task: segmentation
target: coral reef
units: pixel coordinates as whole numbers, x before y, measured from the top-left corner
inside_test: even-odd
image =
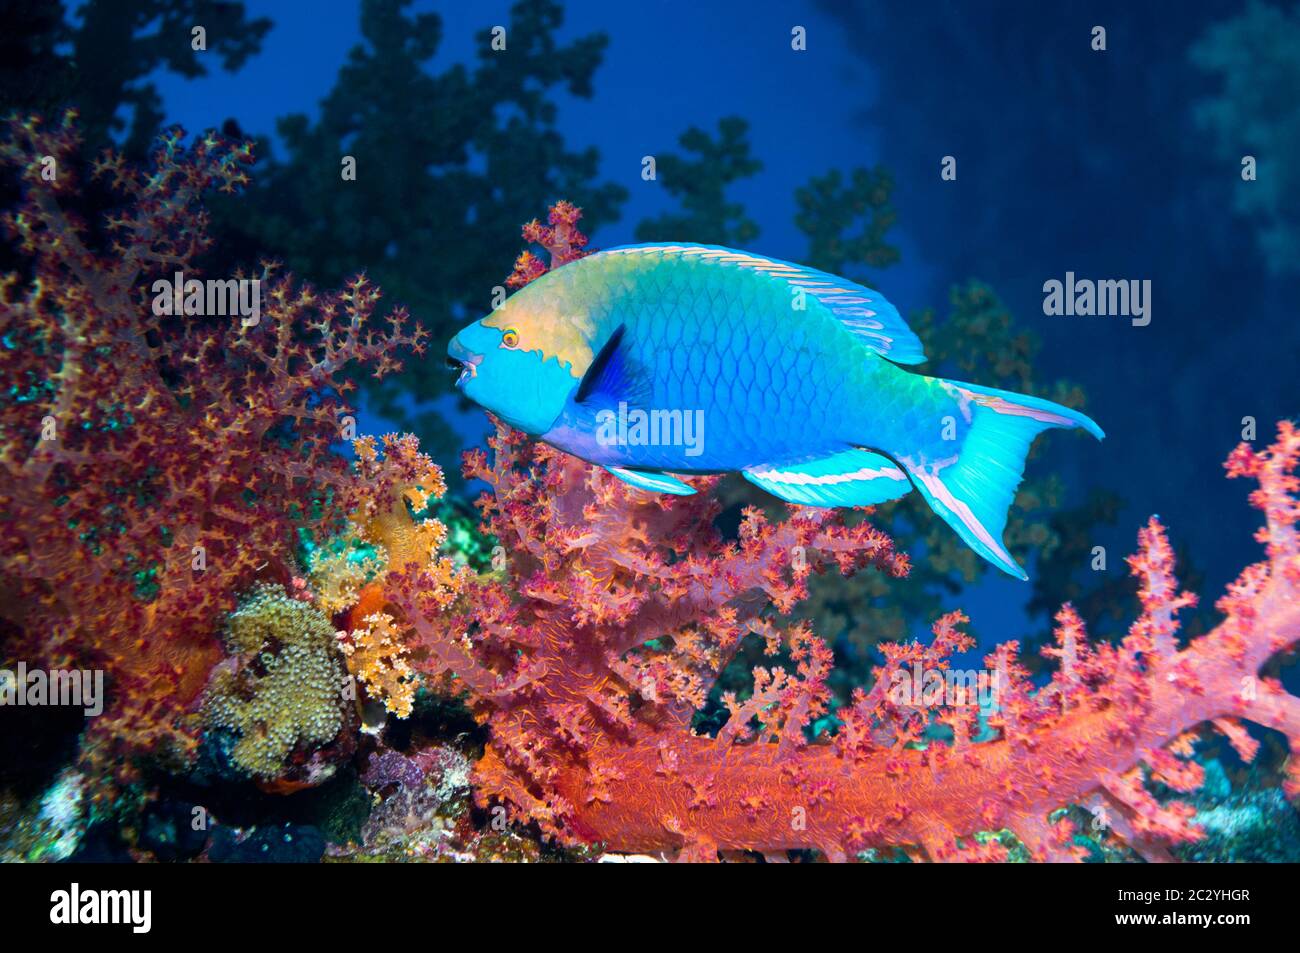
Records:
[[[74,853],[86,833],[86,778],[74,768],[68,767],[61,771],[49,788],[30,805],[18,805],[10,792],[0,792],[0,862],[59,862],[67,859]]]
[[[361,780],[371,790],[383,796],[363,827],[359,852],[369,858],[397,855],[405,859],[440,860],[449,853],[454,860],[464,856],[454,848],[456,822],[467,814],[469,803],[470,764],[464,755],[450,748],[432,746],[409,756],[396,751],[387,750],[372,754]]]
[[[1283,422],[1270,449],[1241,445],[1227,460],[1228,476],[1258,481],[1250,502],[1265,514],[1265,560],[1245,570],[1217,605],[1224,619],[1206,634],[1180,640],[1179,614],[1196,600],[1180,590],[1165,527],[1151,519],[1130,562],[1142,611],[1119,644],[1092,644],[1073,606],[1059,610],[1046,684],[1032,682],[1016,643],[1001,644],[983,661],[992,701],[895,690],[919,674],[949,687],[972,643],[960,611],[939,616],[928,643],[883,643],[871,683],[835,709],[833,652],[799,613],[814,579],[874,570],[873,586],[907,577],[911,562],[865,512],[745,509],[738,528],[721,528],[717,478],[690,477],[697,495],[656,498],[499,424],[488,450],[468,453],[463,475],[486,484],[477,536],[456,516],[457,559],[435,507],[446,481],[411,435],[356,440],[353,468],[334,452],[355,365],[387,374],[399,349],[423,344],[400,309],[372,328],[379,292],[362,276],[325,295],[263,266],[261,319],[249,325],[227,314],[161,314],[145,289],[162,272],[196,275],[208,244],[202,194],[241,188],[250,151],[208,135],[187,149],[179,131],[164,137],[147,174],[106,153],[90,176],[117,204],[103,222],[85,223],[72,117],[52,130],[33,120],[8,122],[0,157],[21,184],[22,203],[3,220],[26,265],[0,282],[0,561],[5,658],[104,668],[112,685],[110,708],[87,728],[82,760],[26,802],[0,795],[0,853],[25,859],[93,856],[98,786],[107,773],[128,781],[138,753],[189,755],[198,742],[228,774],[188,776],[188,784],[255,780],[265,793],[293,793],[331,777],[372,813],[339,839],[314,821],[228,822],[182,837],[183,812],[142,823],[132,850],[211,859],[560,859],[529,832],[586,857],[602,849],[707,861],[753,851],[777,861],[810,849],[830,858],[976,860],[1259,856],[1262,834],[1300,790],[1300,704],[1269,667],[1300,640],[1299,431]],[[1212,729],[1248,763],[1261,746],[1246,722],[1281,732],[1292,751],[1283,788],[1210,797],[1195,744]],[[508,283],[517,287],[586,253],[578,208],[562,202],[523,233],[549,256],[522,254]],[[478,760],[413,725],[431,695],[462,698],[486,744]],[[360,740],[348,673],[388,725]],[[360,782],[339,769],[361,746],[370,759]],[[325,540],[299,565],[302,540]]]
[[[410,753],[383,748],[371,754],[361,780],[373,794],[374,806],[356,841],[329,847],[330,860],[356,862],[402,861],[437,862],[531,862],[591,859],[591,851],[560,852],[541,845],[531,833],[507,822],[499,811],[484,824],[475,822],[471,789],[472,763],[464,754],[452,747],[431,745]]]
[[[378,377],[397,368],[396,351],[422,347],[423,333],[398,308],[376,329],[378,292],[363,276],[330,294],[297,284],[270,265],[237,279],[260,281],[261,320],[159,308],[150,291],[153,279],[196,278],[209,243],[203,194],[240,190],[251,149],[209,135],[186,147],[179,129],[161,138],[149,169],[138,170],[106,152],[81,183],[75,120],[71,113],[51,128],[34,119],[10,119],[0,140],[0,164],[14,173],[22,199],[2,220],[25,265],[0,281],[3,340],[0,355],[0,530],[7,656],[52,666],[74,664],[105,669],[111,684],[111,708],[89,727],[86,755],[128,772],[131,752],[193,751],[193,709],[221,652],[220,619],[234,607],[237,595],[258,580],[290,582],[296,528],[329,528],[342,513],[334,501],[355,481],[344,459],[329,450],[339,436],[352,371],[368,365]],[[91,188],[112,198],[103,221],[85,222],[76,211]]]

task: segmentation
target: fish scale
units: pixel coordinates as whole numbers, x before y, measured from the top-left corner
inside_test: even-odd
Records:
[[[774,283],[763,295],[750,275],[736,269],[722,281],[707,281],[710,266],[705,262],[691,262],[684,282],[697,290],[686,315],[672,293],[660,295],[659,287],[674,287],[675,281],[659,286],[652,272],[638,291],[651,301],[663,301],[662,307],[639,308],[631,313],[630,338],[642,343],[632,354],[642,363],[656,367],[649,405],[660,409],[701,410],[705,415],[705,453],[701,461],[677,455],[676,464],[684,469],[707,468],[733,462],[737,451],[775,451],[784,459],[805,459],[835,441],[834,434],[810,419],[810,409],[829,374],[814,357],[835,361],[837,354],[823,346],[817,355],[809,349],[803,335],[795,331],[784,345],[780,337],[781,324],[791,320],[824,320],[828,337],[839,329],[830,318],[791,311],[789,292]],[[651,449],[641,461],[661,464],[675,454]],[[782,390],[758,387],[763,377],[769,382],[784,380],[793,385]],[[788,360],[790,350],[803,355],[805,367]],[[658,362],[657,355],[671,353],[668,362]],[[862,347],[859,360],[867,360],[870,354]],[[847,364],[842,350],[836,364]]]
[[[880,292],[797,264],[716,246],[655,244],[608,249],[551,271],[521,289],[492,314],[462,330],[448,346],[465,394],[516,426],[600,466],[644,490],[674,493],[693,492],[672,473],[739,471],[754,483],[792,504],[827,506],[869,505],[900,497],[914,487],[972,548],[1006,572],[1025,578],[1000,539],[1031,441],[1043,429],[1081,427],[1101,438],[1101,429],[1085,415],[1045,400],[917,374],[904,368],[925,361],[920,341]],[[677,421],[677,430],[635,429],[655,417]]]

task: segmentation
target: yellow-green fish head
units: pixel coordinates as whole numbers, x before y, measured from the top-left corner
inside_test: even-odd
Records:
[[[463,328],[448,345],[448,365],[458,371],[457,386],[471,400],[504,419],[510,425],[535,435],[545,434],[556,421],[593,360],[594,323],[584,313],[574,313],[559,306],[556,295],[547,292],[543,278],[516,293],[490,315]]]

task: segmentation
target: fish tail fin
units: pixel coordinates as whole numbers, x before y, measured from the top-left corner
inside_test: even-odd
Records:
[[[1002,538],[1010,506],[1022,478],[1026,457],[1036,435],[1049,428],[1083,428],[1100,440],[1105,436],[1100,427],[1086,415],[1046,400],[975,385],[943,380],[939,383],[955,398],[959,419],[967,422],[957,456],[939,461],[919,461],[901,456],[897,458],[934,511],[942,517],[970,547],[1004,572],[1023,580],[1029,578],[1006,549]]]

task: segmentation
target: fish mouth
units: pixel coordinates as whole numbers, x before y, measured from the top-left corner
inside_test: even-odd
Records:
[[[448,352],[446,363],[447,368],[459,372],[455,382],[455,387],[461,387],[469,380],[477,376],[477,367],[483,359],[482,355],[472,352],[453,338],[448,347]]]

